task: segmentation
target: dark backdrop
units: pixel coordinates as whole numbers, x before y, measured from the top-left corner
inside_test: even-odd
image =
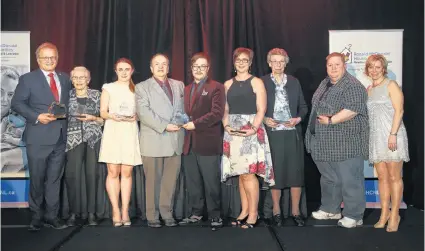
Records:
[[[243,46],[253,48],[255,55],[252,70],[255,75],[260,76],[267,73],[266,54],[271,48],[281,47],[287,50],[291,59],[286,71],[300,79],[308,103],[319,82],[325,77],[325,58],[328,53],[328,30],[349,29],[404,29],[403,62],[403,89],[405,96],[405,114],[404,119],[408,132],[411,161],[405,165],[404,173],[405,189],[405,202],[423,208],[424,151],[423,138],[424,49],[423,0],[296,0],[213,0],[207,1],[193,0],[26,0],[7,0],[1,2],[1,30],[31,31],[31,48],[33,52],[41,42],[50,41],[57,44],[60,54],[58,69],[69,72],[74,65],[84,65],[92,71],[92,87],[98,89],[105,83],[114,79],[113,62],[120,57],[127,57],[133,60],[136,70],[134,81],[138,82],[150,77],[149,60],[152,55],[159,52],[166,53],[171,59],[171,77],[188,82],[190,78],[190,57],[196,52],[207,51],[212,58],[211,74],[217,81],[224,81],[233,75],[232,52],[236,47]],[[306,163],[306,179],[307,199],[311,202],[320,202],[319,176],[315,166],[307,156]],[[37,68],[35,57],[31,55],[32,69]]]

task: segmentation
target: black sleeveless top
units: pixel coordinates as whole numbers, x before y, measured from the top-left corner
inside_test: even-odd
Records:
[[[251,80],[255,77],[251,75],[251,77],[244,81],[239,81],[234,78],[232,84],[227,92],[227,100],[229,107],[229,114],[257,114],[256,99],[256,95],[253,91],[252,85],[251,84]]]

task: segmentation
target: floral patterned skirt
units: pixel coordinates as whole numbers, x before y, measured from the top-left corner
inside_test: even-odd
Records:
[[[224,183],[229,177],[236,176],[243,174],[255,174],[261,177],[269,186],[273,186],[275,183],[270,149],[267,135],[263,124],[257,129],[257,134],[248,137],[238,136],[233,136],[227,133],[227,131],[224,132],[223,149],[223,154],[221,164],[221,179]],[[247,114],[229,114],[229,126],[238,130],[250,129],[256,114],[245,115]]]

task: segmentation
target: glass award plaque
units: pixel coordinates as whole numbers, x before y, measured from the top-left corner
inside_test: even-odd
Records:
[[[273,119],[276,123],[288,123],[291,119],[292,117],[290,113],[289,107],[285,107],[288,109],[284,109],[277,111],[275,111],[273,115],[274,116]]]
[[[133,107],[126,103],[121,103],[119,107],[118,113],[116,115],[122,118],[132,118],[135,114],[134,107]]]
[[[48,113],[54,117],[57,118],[66,118],[67,110],[65,104],[62,104],[58,102],[54,102],[49,106],[48,111]]]
[[[237,133],[246,134],[247,132],[246,131],[238,130],[230,130],[231,133]]]
[[[171,122],[171,123],[176,125],[178,126],[182,126],[190,121],[190,120],[187,114],[183,113],[185,112],[177,111],[179,112],[176,112]]]
[[[86,114],[86,106],[85,104],[77,103],[77,108],[75,112],[75,114],[70,115],[70,116],[78,118],[85,118],[86,116],[81,114]]]

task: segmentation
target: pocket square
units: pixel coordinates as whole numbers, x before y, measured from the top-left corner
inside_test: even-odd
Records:
[[[209,93],[208,92],[207,93],[204,89],[201,95],[204,96],[205,96]]]

